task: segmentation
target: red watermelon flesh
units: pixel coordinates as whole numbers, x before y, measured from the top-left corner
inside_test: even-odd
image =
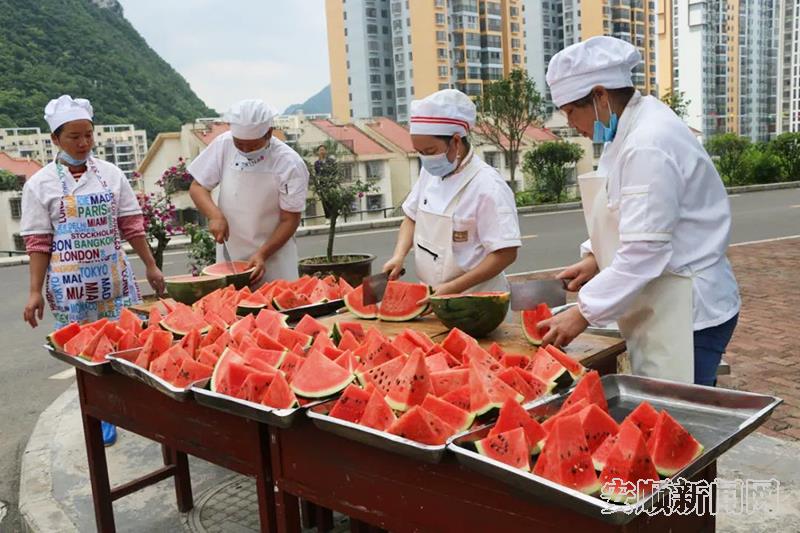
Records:
[[[201,348],[198,352],[196,360],[200,363],[210,366],[213,368],[216,364],[218,360],[221,353],[220,349],[214,345],[212,345]]]
[[[391,383],[385,399],[392,408],[399,411],[405,411],[414,406],[421,404],[432,389],[429,373],[423,356],[418,352],[409,357],[404,367]]]
[[[365,340],[366,333],[362,324],[357,322],[352,322],[342,321],[334,324],[331,333],[333,340],[338,344],[347,332],[350,332],[352,336],[359,344]]]
[[[64,344],[63,351],[70,355],[77,356],[82,353],[87,344],[92,340],[96,333],[96,330],[83,326],[79,333],[77,334]]]
[[[631,420],[640,430],[645,438],[646,441],[649,441],[658,421],[658,413],[649,402],[643,400],[626,418],[626,420]]]
[[[317,335],[312,343],[311,347],[321,351],[330,358],[334,359],[343,352],[337,348],[327,335]]]
[[[253,359],[244,363],[249,367],[257,371],[264,373],[271,374],[275,374],[279,373],[278,369],[267,363],[258,359]]]
[[[483,414],[493,408],[500,408],[507,398],[511,398],[518,402],[524,401],[523,395],[519,393],[496,376],[489,375],[482,371],[474,362],[470,362],[469,367],[470,405],[472,411],[479,415]]]
[[[201,340],[201,335],[199,329],[193,329],[181,340],[180,345],[187,353],[193,357],[195,356]]]
[[[579,399],[584,398],[591,403],[595,403],[604,411],[608,412],[608,406],[603,387],[598,372],[593,370],[589,372],[581,379],[563,405],[567,407],[573,404]]]
[[[224,331],[213,343],[223,349],[232,344],[232,340],[228,331]]]
[[[59,329],[48,336],[51,345],[59,351],[63,351],[66,344],[81,332],[81,327],[78,323],[74,322]]]
[[[251,335],[246,335],[238,345],[238,352],[242,353],[252,348],[261,349],[257,343]]]
[[[621,432],[625,426],[631,425],[635,426],[634,422],[627,418],[619,425],[619,431],[616,435],[612,435],[606,438],[603,442],[592,454],[592,458],[595,469],[599,472],[603,470],[607,459],[618,438],[619,432]]]
[[[609,453],[599,478],[600,483],[603,487],[603,496],[607,496],[610,500],[620,503],[634,503],[638,498],[648,495],[653,489],[659,480],[659,476],[648,451],[646,442],[642,434],[634,424],[622,426],[617,436],[615,444]],[[627,489],[628,482],[641,491],[634,495],[629,493]]]
[[[556,421],[548,435],[542,451],[534,469],[535,474],[575,490],[588,494],[597,493],[600,489],[600,484],[597,477],[578,415],[568,415],[561,417]]]
[[[393,411],[386,402],[383,395],[377,389],[373,389],[370,393],[370,398],[366,405],[363,413],[360,419],[360,424],[380,431],[385,431],[398,419]]]
[[[351,384],[346,388],[329,413],[330,416],[354,423],[358,423],[362,416],[370,398],[371,394],[356,385]]]
[[[595,404],[591,404],[583,408],[578,414],[581,420],[590,453],[594,453],[599,446],[609,437],[617,434],[619,430],[619,426],[608,414]]]
[[[555,383],[563,375],[567,372],[566,368],[562,365],[548,352],[543,348],[539,348],[525,369],[544,382],[551,382]]]
[[[298,370],[303,366],[306,361],[305,359],[292,352],[287,352],[280,366],[280,370],[284,373],[286,380],[291,383]]]
[[[383,394],[387,393],[393,381],[404,367],[408,359],[405,355],[390,360],[380,365],[367,369],[359,369],[355,372],[361,384],[366,387],[367,384],[371,383]]]
[[[166,351],[172,345],[173,337],[172,333],[168,331],[155,330],[149,335],[135,362],[136,365],[144,369],[148,369],[150,362]]]
[[[201,315],[192,311],[190,307],[180,306],[161,320],[160,324],[162,328],[172,332],[176,335],[181,336],[188,334],[193,329],[197,329],[205,333],[210,327]]]
[[[674,475],[697,458],[703,453],[704,447],[678,422],[664,409],[659,413],[659,417],[647,446],[658,473],[666,477],[670,477]]]
[[[326,346],[320,351],[326,356],[330,359],[335,361],[346,352],[338,349],[338,348],[331,346]],[[354,368],[358,366],[357,357],[356,359],[354,355],[355,364]],[[312,346],[312,349],[316,349],[316,348]]]
[[[256,330],[254,336],[255,339],[258,346],[263,349],[276,350],[286,350],[290,347],[285,346],[272,337],[260,330]]]
[[[501,365],[508,368],[513,367],[526,368],[531,360],[528,356],[521,354],[504,354],[499,361]]]
[[[579,379],[586,371],[585,367],[570,357],[564,352],[558,348],[552,345],[545,346],[547,352],[568,370],[573,379]]]
[[[463,360],[463,354],[467,347],[473,344],[477,344],[476,340],[467,334],[457,328],[452,328],[447,336],[441,344],[442,347],[459,360]]]
[[[433,388],[433,392],[440,397],[469,383],[469,370],[465,368],[463,369],[450,369],[438,372],[431,372],[431,381]]]
[[[216,313],[209,311],[203,315],[204,319],[212,328],[223,329],[227,329],[228,323]]]
[[[282,373],[277,373],[261,401],[262,404],[278,409],[289,409],[298,405],[298,400]]]
[[[354,289],[345,279],[340,277],[337,282],[339,288],[342,295],[345,295],[354,290]]]
[[[441,353],[437,353],[432,355],[425,357],[425,361],[427,366],[430,373],[445,371],[448,371],[450,368],[447,359],[445,355]]]
[[[200,345],[198,346],[203,347],[214,344],[217,339],[225,332],[226,328],[216,325],[212,324],[211,328],[205,336],[201,338]]]
[[[470,387],[468,383],[441,396],[441,399],[450,403],[464,410],[474,413],[470,405]]]
[[[489,437],[499,434],[507,432],[516,428],[523,428],[529,445],[529,453],[537,454],[540,451],[547,433],[537,421],[531,417],[529,413],[518,403],[512,399],[507,399],[501,408],[499,416],[494,426],[489,433]]]
[[[262,309],[255,318],[255,327],[272,337],[276,336],[281,328],[286,326],[287,316],[279,312],[267,309]]]
[[[348,350],[342,353],[339,357],[334,360],[335,363],[349,371],[349,372],[354,373],[359,364],[357,359],[352,352]]]
[[[388,428],[388,432],[395,435],[424,444],[431,445],[439,445],[444,444],[449,437],[455,433],[455,430],[435,415],[429,412],[420,406],[418,405],[412,407]]]
[[[517,427],[501,433],[491,434],[483,439],[475,442],[476,449],[480,454],[513,467],[521,469],[525,471],[530,471],[530,446],[523,428]]]
[[[134,333],[127,331],[120,339],[117,344],[117,351],[126,351],[141,347],[143,345],[139,341]]]
[[[443,400],[429,393],[421,405],[424,409],[438,417],[458,432],[464,431],[470,428],[476,415],[449,402]]]
[[[102,339],[106,338],[105,331],[105,326],[97,330],[93,337],[92,337],[84,347],[82,351],[79,355],[80,357],[88,360],[92,360],[96,349]]]
[[[148,318],[148,327],[156,326],[162,321],[163,317],[158,307],[154,305],[150,310]]]
[[[229,330],[232,339],[238,344],[255,329],[255,319],[253,315],[250,314],[239,320],[232,325]]]
[[[185,388],[199,381],[207,379],[213,374],[213,367],[201,363],[190,359],[184,359],[176,377],[171,383],[176,387],[181,388]]]
[[[287,351],[285,350],[267,350],[256,347],[246,349],[242,354],[243,358],[249,363],[255,360],[261,361],[276,369],[279,368],[286,355]]]
[[[504,350],[500,346],[497,342],[493,342],[487,350],[496,360],[501,360],[505,354]]]
[[[427,352],[429,350],[435,346],[433,342],[425,333],[420,331],[416,331],[412,329],[407,329],[402,333],[413,341],[424,350]]]
[[[95,349],[92,356],[92,362],[105,362],[105,356],[114,352],[115,350],[113,342],[106,336],[104,335],[100,340]]]
[[[543,328],[541,331],[538,327],[539,322],[543,321],[552,317],[552,313],[546,303],[540,303],[535,309],[525,310],[520,313],[523,332],[528,341],[532,344],[536,345],[540,345],[545,334],[548,332],[549,328]]]
[[[524,402],[530,401],[538,397],[537,390],[530,386],[527,381],[515,372],[515,367],[507,368],[496,376],[522,395]]]
[[[180,361],[176,362],[167,352],[150,363],[149,372],[168,382],[172,382],[177,376],[180,366]]]
[[[244,381],[253,370],[252,368],[247,366],[240,354],[231,348],[227,348],[220,357],[214,369],[211,380],[210,387],[212,391],[231,396],[236,396]]]
[[[122,308],[118,322],[119,327],[128,331],[136,335],[142,332],[143,326],[142,320],[134,313],[127,308]]]
[[[338,348],[344,350],[354,350],[358,348],[360,344],[351,331],[346,331],[342,336],[338,343]]]
[[[354,350],[354,354],[362,361],[364,368],[368,369],[385,363],[391,360],[399,357],[405,354],[396,349],[393,345],[383,339],[375,339],[364,344],[360,347]]]
[[[285,289],[273,297],[273,306],[278,310],[288,310],[313,304],[309,297],[303,294],[299,294],[289,289]]]
[[[256,403],[260,403],[272,381],[275,377],[277,373],[262,372],[255,370],[251,370],[244,380],[236,396],[245,400]]]
[[[417,303],[430,296],[430,289],[426,284],[405,282],[392,280],[387,283],[385,292],[378,308],[378,319],[385,321],[407,321],[415,319],[427,310],[428,304]]]
[[[103,328],[103,332],[111,343],[115,345],[126,332],[127,331],[121,328],[115,323],[109,323]]]
[[[310,347],[312,343],[312,337],[296,331],[291,330],[283,327],[279,332],[277,341],[291,349],[296,347],[301,350]]]
[[[329,334],[329,327],[318,321],[310,315],[305,314],[293,329],[297,332],[314,337],[318,337],[316,335],[323,334],[327,339]]]
[[[311,351],[301,368],[296,372],[290,383],[292,389],[297,395],[309,398],[319,398],[333,395],[344,389],[353,379],[353,374],[335,363],[318,351]]]
[[[497,375],[503,370],[503,366],[476,343],[467,347],[463,353],[463,360],[464,364],[474,364],[485,373],[491,375]]]
[[[549,432],[556,421],[561,417],[579,413],[584,408],[591,404],[586,398],[582,398],[570,406],[562,403],[561,409],[556,413],[550,417],[541,424],[544,429]]]
[[[376,304],[369,305],[365,305],[363,301],[363,285],[360,285],[344,297],[344,303],[349,312],[355,316],[362,319],[373,319],[377,318],[378,312],[378,308]]]
[[[402,334],[395,337],[391,344],[400,351],[405,354],[409,355],[416,349],[420,347],[406,336]]]
[[[512,367],[515,373],[528,383],[527,384],[532,388],[533,398],[538,398],[550,393],[554,385],[553,383],[547,383],[541,380],[529,372],[517,367]]]

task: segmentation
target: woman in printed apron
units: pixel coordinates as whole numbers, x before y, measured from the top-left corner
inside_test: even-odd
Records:
[[[256,267],[250,280],[256,286],[275,279],[295,280],[298,276],[297,246],[294,236],[305,208],[309,175],[305,162],[293,149],[273,136],[272,123],[278,112],[260,100],[244,100],[233,106],[224,117],[230,125],[230,131],[219,136],[189,165],[188,170],[194,179],[190,189],[192,200],[209,221],[209,229],[217,242],[217,262],[224,262],[223,243],[227,246],[232,260],[249,261],[249,267]],[[211,191],[219,186],[217,203],[212,199]]]
[[[569,290],[578,290],[578,305],[542,324],[550,329],[543,339],[564,346],[589,325],[604,326],[616,321],[627,343],[634,374],[714,386],[718,364],[737,323],[740,301],[737,284],[727,257],[731,221],[728,197],[713,162],[685,123],[657,98],[641,95],[633,87],[631,71],[642,62],[638,50],[627,42],[609,37],[596,37],[564,49],[552,58],[546,75],[554,103],[566,114],[569,124],[585,136],[605,145],[597,171],[578,177],[589,238],[581,247],[582,260],[564,270],[557,277],[570,280]]]
[[[140,295],[132,268],[122,247],[122,241],[126,239],[145,264],[148,282],[159,295],[164,291],[164,280],[147,244],[141,210],[137,199],[126,177],[118,167],[92,156],[93,138],[93,110],[88,100],[63,95],[46,106],[44,117],[50,127],[52,143],[60,149],[55,160],[31,177],[23,187],[21,229],[30,259],[30,295],[24,311],[24,319],[34,328],[43,317],[44,305],[43,286],[58,329],[72,322],[86,323],[102,318],[117,319],[123,307],[140,302]],[[116,438],[115,426],[103,422],[103,436],[106,444],[113,444]]]
[[[411,103],[410,131],[413,144],[420,156],[421,165],[420,176],[403,205],[405,217],[401,225],[393,257],[382,268],[393,279],[397,278],[409,251],[413,248],[416,274],[419,280],[433,287],[436,294],[448,294],[484,291],[505,291],[510,289],[503,271],[515,261],[521,240],[514,196],[502,176],[478,157],[469,143],[468,136],[476,118],[476,108],[470,98],[456,90],[446,89]]]

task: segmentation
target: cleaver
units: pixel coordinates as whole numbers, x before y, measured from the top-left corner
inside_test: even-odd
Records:
[[[550,280],[537,280],[511,284],[511,310],[518,311],[533,309],[540,303],[545,303],[551,308],[566,305],[566,292],[563,280],[552,279]]]
[[[229,251],[227,247],[226,241],[223,241],[222,245],[223,257],[227,265],[230,270],[231,274],[237,274],[236,268],[231,258]]]
[[[380,302],[383,298],[389,279],[389,273],[381,273],[375,275],[364,277],[362,282],[363,290],[363,301],[364,305],[372,305]],[[405,275],[405,269],[400,270],[400,276]]]

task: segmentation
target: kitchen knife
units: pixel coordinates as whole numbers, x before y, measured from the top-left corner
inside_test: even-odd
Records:
[[[363,292],[363,301],[364,305],[372,305],[380,302],[383,298],[389,279],[389,273],[381,273],[375,275],[364,277],[362,282]],[[400,270],[400,276],[405,275],[405,269]]]
[[[515,311],[519,311],[533,309],[540,303],[546,303],[550,308],[562,306],[566,303],[566,292],[562,280],[554,279],[549,280],[535,280],[511,284],[511,308]]]

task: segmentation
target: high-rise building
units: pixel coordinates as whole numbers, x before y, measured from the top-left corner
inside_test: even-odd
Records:
[[[797,44],[800,40],[800,0],[781,0],[780,5],[778,32],[779,30],[777,100],[777,133],[800,131],[800,55]]]
[[[499,79],[515,68],[525,68],[525,36],[523,0],[327,0],[326,9],[333,108],[333,117],[342,121],[373,116],[386,116],[407,122],[410,102],[444,88],[455,87],[471,95],[479,95],[484,83]]]
[[[674,0],[661,0],[658,5],[660,58],[659,77],[662,83],[660,90],[662,94],[670,90],[682,92],[689,101],[687,123],[702,131],[705,138],[718,133],[730,132],[742,135],[754,140],[766,140],[775,134],[776,126],[778,60],[778,0],[708,0],[701,2],[685,2]]]
[[[564,47],[563,0],[525,0],[526,53],[528,74],[534,81],[538,90],[545,98],[552,109],[550,92],[546,82],[546,72],[550,59]]]

